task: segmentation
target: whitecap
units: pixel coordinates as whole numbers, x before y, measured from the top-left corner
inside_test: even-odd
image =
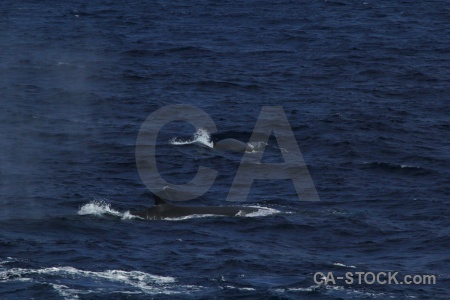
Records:
[[[236,215],[236,217],[262,217],[280,213],[278,210],[265,207],[253,206],[248,206],[250,207],[259,209],[256,211],[251,213],[247,213],[244,211],[239,211]],[[204,218],[209,218],[211,217],[222,218],[227,216],[215,214],[191,214],[193,215],[182,216],[184,217],[170,218],[164,218],[164,220],[169,221],[179,221],[191,219]]]
[[[122,218],[121,216],[122,220],[135,219],[142,219],[141,217],[131,214],[130,211],[125,211],[127,212],[123,213]]]
[[[164,218],[164,220],[171,221],[180,221],[184,220],[200,218],[217,217],[221,217],[221,215],[207,214],[191,214],[193,215],[182,216],[184,217],[170,218]]]
[[[339,298],[362,298],[360,297],[378,299],[395,298],[393,294],[389,294],[381,292],[364,290],[360,290],[355,288],[347,287],[337,285],[318,284],[307,287],[301,287],[282,289],[275,290],[280,293],[289,292],[316,292],[320,290],[320,293],[326,295],[330,296],[334,298],[338,297]]]
[[[240,212],[237,214],[238,216],[251,217],[262,217],[271,215],[279,213],[282,213],[278,210],[266,207],[254,206],[250,206],[250,207],[259,209],[257,211],[250,213],[246,213]]]
[[[343,267],[351,268],[355,268],[357,267],[352,265],[348,266],[346,265],[338,262],[337,263],[333,263],[333,265]]]
[[[211,141],[211,137],[209,132],[205,129],[200,128],[196,131],[192,137],[188,138],[175,137],[170,139],[167,143],[174,145],[185,145],[197,143],[208,147],[213,149],[213,142]]]
[[[59,284],[53,284],[51,283],[52,288],[61,296],[65,298],[64,299],[68,300],[79,299],[78,293],[79,294],[87,294],[92,292],[94,291],[83,291],[75,289],[70,289],[68,286]]]
[[[91,202],[84,205],[79,209],[78,214],[79,215],[90,215],[99,216],[104,215],[106,214],[115,216],[122,217],[124,214],[111,208],[111,205],[103,200],[95,200]]]
[[[53,267],[36,269],[16,268],[0,270],[0,282],[31,281],[49,284],[65,299],[78,299],[80,294],[99,293],[133,293],[156,294],[184,294],[204,288],[200,286],[180,285],[176,284],[177,280],[173,277],[155,275],[139,271],[108,270],[102,271],[90,271],[82,270],[69,266],[62,267]],[[77,286],[77,290],[71,287],[72,284]],[[92,284],[86,281],[92,279]],[[104,287],[109,285],[109,289]],[[85,289],[81,288],[85,285]]]

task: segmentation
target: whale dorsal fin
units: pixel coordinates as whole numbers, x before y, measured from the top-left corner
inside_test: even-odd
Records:
[[[158,196],[157,195],[153,195],[154,200],[154,204],[155,206],[167,204],[167,202]]]

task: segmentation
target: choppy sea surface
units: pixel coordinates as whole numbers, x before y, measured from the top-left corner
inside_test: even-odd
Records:
[[[450,70],[450,7],[448,1],[395,1],[347,0],[325,1],[255,0],[233,1],[15,1],[5,0],[0,6],[0,299],[448,299],[450,292]],[[217,127],[216,137],[248,141],[263,106],[283,106],[321,201],[300,201],[290,180],[256,180],[243,205],[263,207],[265,213],[234,217],[198,216],[165,220],[140,220],[129,213],[153,205],[150,193],[137,172],[135,152],[137,135],[145,119],[157,109],[172,104],[185,104],[198,107],[211,116]],[[221,153],[207,147],[208,132],[200,133],[188,122],[171,122],[159,132],[157,146],[158,169],[166,181],[179,184],[190,182],[201,165],[218,170],[217,180],[207,193],[187,204],[228,206],[227,195],[242,158],[240,153]],[[358,284],[337,280],[326,284],[313,281],[315,272],[344,276],[348,272],[397,272],[399,282],[406,275],[435,275],[436,284]],[[281,154],[274,138],[266,146],[265,160],[278,162]]]

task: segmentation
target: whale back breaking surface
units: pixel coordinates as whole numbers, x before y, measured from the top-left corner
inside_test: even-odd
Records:
[[[221,140],[215,143],[214,144],[214,149],[219,150],[226,150],[236,152],[242,152],[249,151],[251,150],[248,144],[238,140],[230,138],[229,138]]]
[[[258,211],[258,208],[251,207],[233,206],[182,206],[174,205],[155,195],[154,196],[154,206],[145,210],[132,213],[132,214],[140,217],[146,219],[153,219],[155,220],[169,218],[178,218],[193,215],[210,215],[229,216],[244,215]]]

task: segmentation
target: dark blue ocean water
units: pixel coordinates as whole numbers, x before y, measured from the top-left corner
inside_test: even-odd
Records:
[[[449,1],[289,1],[246,0],[242,1],[5,1],[0,6],[0,299],[447,299],[450,293],[450,141],[450,24]],[[290,180],[255,181],[245,204],[267,208],[277,213],[244,217],[198,217],[174,220],[147,221],[131,218],[126,212],[152,205],[151,195],[138,174],[135,155],[136,141],[141,125],[153,111],[170,104],[187,104],[200,108],[212,117],[219,131],[217,137],[248,141],[262,106],[283,106],[319,195],[319,202],[299,201]],[[158,169],[172,183],[188,183],[202,164],[220,172],[210,191],[189,205],[235,205],[225,200],[242,156],[233,152],[223,154],[198,145],[175,145],[169,142],[173,137],[192,137],[196,128],[185,122],[174,122],[165,126],[158,137]],[[390,272],[406,275],[436,275],[436,285],[348,284],[341,280],[326,284],[315,284],[313,273]],[[281,154],[273,144],[265,155],[275,162]]]

